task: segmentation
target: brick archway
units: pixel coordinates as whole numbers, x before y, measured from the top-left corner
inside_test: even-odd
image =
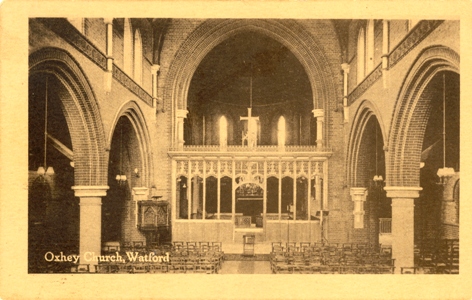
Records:
[[[393,186],[416,187],[420,186],[420,169],[419,167],[424,135],[428,121],[431,106],[428,97],[423,97],[423,93],[429,82],[438,72],[445,71],[451,71],[459,74],[459,68],[460,58],[458,54],[449,48],[444,46],[433,46],[424,50],[418,57],[409,71],[397,98],[390,128],[388,147],[389,156],[387,158],[387,186]]]
[[[351,129],[347,154],[347,176],[349,184],[354,187],[363,186],[359,179],[358,168],[359,170],[360,155],[363,138],[364,138],[367,125],[372,118],[376,119],[380,128],[383,139],[382,145],[383,143],[385,145],[386,138],[384,124],[380,118],[380,114],[376,106],[370,100],[364,100],[359,107],[354,118],[353,125]]]
[[[74,154],[74,180],[76,186],[105,186],[107,183],[107,165],[108,155],[105,149],[105,137],[98,106],[94,93],[84,73],[77,62],[73,59],[71,55],[62,49],[54,48],[45,48],[33,53],[29,57],[29,72],[30,76],[38,74],[48,74],[52,75],[60,82],[60,86],[56,91],[61,101],[64,115],[69,128]]]
[[[334,105],[337,98],[336,85],[336,74],[333,70],[319,41],[302,25],[294,20],[252,19],[210,19],[201,24],[187,39],[178,50],[170,67],[165,86],[167,87],[163,96],[164,102],[171,101],[173,109],[173,123],[172,132],[174,144],[178,144],[176,131],[177,123],[175,119],[177,110],[185,111],[187,107],[187,96],[192,76],[203,58],[217,45],[228,38],[244,31],[254,31],[272,38],[287,47],[301,63],[309,79],[313,96],[313,108],[325,108],[325,119],[330,119],[330,105]],[[327,126],[325,126],[325,136],[329,136]]]
[[[139,146],[139,151],[141,158],[140,174],[142,182],[142,186],[150,186],[153,171],[152,164],[152,153],[150,137],[144,115],[137,102],[131,100],[122,105],[114,119],[112,128],[108,135],[108,148],[111,148],[113,134],[120,118],[125,117],[129,120],[134,130]]]

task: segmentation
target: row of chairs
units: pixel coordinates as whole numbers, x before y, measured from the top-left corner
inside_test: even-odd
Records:
[[[393,259],[387,257],[370,255],[364,258],[350,257],[345,257],[334,255],[332,256],[326,253],[322,256],[316,255],[301,255],[285,256],[279,255],[271,256],[271,260],[270,260],[272,272],[276,274],[281,273],[301,273],[340,274],[380,274],[393,273],[395,268]]]
[[[314,249],[346,251],[365,252],[376,252],[380,251],[387,252],[391,252],[391,248],[387,246],[388,247],[382,247],[381,245],[361,243],[322,243],[316,242],[312,243],[308,242],[289,242],[285,243],[281,242],[272,242],[272,251],[281,250],[289,252],[303,252],[311,250],[309,249]]]
[[[331,255],[337,255],[343,257],[348,256],[361,257],[371,255],[380,255],[388,257],[391,257],[391,248],[384,247],[380,248],[370,247],[360,247],[349,245],[344,244],[343,247],[339,247],[330,245],[306,245],[302,247],[288,245],[285,247],[278,244],[272,244],[272,253],[282,253],[283,255],[287,255],[291,253],[304,253],[315,254],[320,255],[324,253],[328,253]]]
[[[220,242],[198,241],[190,241],[186,242],[182,241],[174,241],[173,243],[172,241],[173,250],[179,251],[183,249],[185,249],[189,251],[204,252],[211,250],[216,251],[222,251],[222,243]]]
[[[169,261],[162,260],[150,262],[102,262],[96,265],[86,264],[79,264],[72,269],[72,272],[83,273],[90,273],[94,269],[96,273],[129,273],[133,274],[140,273],[198,273],[215,274],[221,269],[223,261],[221,253],[210,251],[198,254],[196,253],[186,253],[184,252],[176,252],[169,256]]]
[[[272,244],[272,251],[270,257],[271,269],[273,273],[308,273],[331,274],[339,273],[346,274],[376,274],[393,273],[395,268],[390,249],[377,247],[366,244],[357,244],[347,243],[341,244],[301,243],[297,244],[293,243],[287,243],[283,245],[279,242]]]
[[[181,255],[174,255],[170,257],[170,262],[168,266],[168,272],[177,273],[200,273],[213,274],[218,273],[222,266],[223,261],[221,253],[210,251],[201,254],[191,253],[190,252],[187,256],[185,252],[181,252]]]
[[[408,272],[415,273],[420,269],[425,273],[440,274],[459,274],[459,240],[455,239],[450,240],[426,240],[422,242],[420,246],[415,246],[415,267]]]

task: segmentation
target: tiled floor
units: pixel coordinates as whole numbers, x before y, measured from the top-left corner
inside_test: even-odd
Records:
[[[270,261],[225,261],[222,266],[222,269],[217,273],[222,274],[271,274],[270,265]]]

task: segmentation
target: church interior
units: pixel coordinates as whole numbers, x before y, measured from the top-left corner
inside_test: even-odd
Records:
[[[98,272],[103,273],[259,273],[308,274],[459,273],[460,165],[460,66],[459,20],[343,19],[258,19],[30,18],[29,22],[28,79],[28,273]],[[80,255],[78,262],[57,262],[51,255]],[[129,259],[129,253],[136,253],[143,261]],[[116,262],[121,255],[127,263]]]

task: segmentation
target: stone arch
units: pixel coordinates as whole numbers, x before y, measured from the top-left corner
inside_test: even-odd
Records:
[[[189,87],[193,74],[204,57],[217,45],[228,38],[244,31],[252,31],[267,35],[287,47],[297,58],[303,66],[310,81],[313,97],[313,108],[325,108],[325,117],[329,119],[329,102],[337,98],[336,85],[334,80],[336,76],[332,69],[321,45],[309,31],[295,20],[233,19],[210,19],[201,24],[187,39],[178,50],[170,67],[166,82],[166,89],[163,97],[163,101],[171,101],[173,109],[174,119],[177,110],[187,110],[187,98]],[[172,126],[173,143],[178,144],[178,139],[175,126]],[[325,126],[325,137],[329,135]]]
[[[74,178],[76,186],[92,186],[96,185],[103,186],[107,184],[107,161],[108,157],[105,148],[105,137],[98,104],[90,83],[82,69],[69,53],[64,50],[57,48],[44,48],[33,53],[29,57],[29,72],[30,76],[37,74],[49,74],[54,76],[62,85],[56,90],[61,100],[63,110],[70,132],[74,154]]]
[[[108,135],[108,149],[111,148],[113,134],[119,120],[123,116],[127,118],[131,124],[136,134],[139,146],[139,151],[142,160],[140,174],[143,186],[151,186],[152,170],[152,153],[150,136],[143,112],[136,101],[130,100],[122,105],[115,116],[112,127]]]
[[[430,100],[421,97],[426,87],[430,81],[438,72],[445,71],[451,71],[459,74],[459,69],[460,57],[456,52],[445,46],[436,45],[426,48],[420,53],[407,74],[404,80],[396,101],[390,128],[388,147],[389,156],[387,162],[387,185],[392,186],[419,186],[420,170],[419,166],[424,135],[430,112]]]
[[[373,116],[376,118],[380,127],[383,139],[383,144],[386,144],[387,139],[385,127],[381,117],[380,112],[376,105],[372,102],[368,100],[364,100],[358,108],[353,120],[353,125],[351,128],[348,146],[347,157],[347,175],[348,181],[351,186],[358,186],[357,174],[360,150],[361,148],[361,142],[364,135],[366,126]]]

